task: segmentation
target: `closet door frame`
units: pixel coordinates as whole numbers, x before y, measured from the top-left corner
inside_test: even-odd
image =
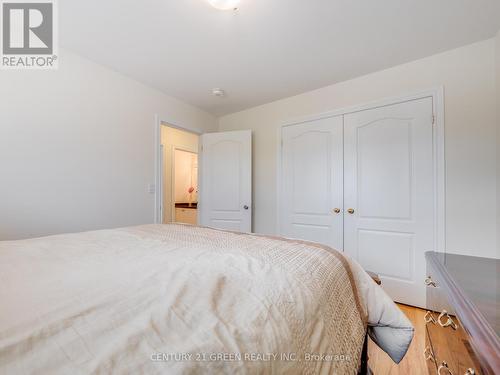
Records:
[[[405,95],[379,100],[362,105],[344,108],[319,114],[304,117],[293,120],[285,121],[277,130],[277,194],[276,205],[277,219],[276,226],[278,235],[282,235],[282,187],[283,174],[282,173],[282,132],[284,127],[347,114],[406,102],[424,98],[431,97],[433,105],[433,165],[434,205],[435,229],[434,248],[426,251],[437,251],[446,253],[445,223],[445,190],[446,186],[445,175],[445,140],[444,117],[444,89],[442,85],[434,88]]]

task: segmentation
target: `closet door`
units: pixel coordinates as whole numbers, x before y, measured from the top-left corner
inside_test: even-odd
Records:
[[[378,273],[381,277],[383,287],[395,301],[417,306],[425,306],[425,269],[424,252],[434,249],[434,215],[433,146],[432,124],[433,112],[432,97],[350,114],[344,116],[344,148],[345,188],[344,251],[358,260],[365,269]]]
[[[282,131],[282,181],[281,212],[281,234],[287,237],[309,240],[319,242],[340,250],[343,248],[343,220],[342,216],[343,188],[342,154],[343,142],[343,118],[339,116],[284,127]]]

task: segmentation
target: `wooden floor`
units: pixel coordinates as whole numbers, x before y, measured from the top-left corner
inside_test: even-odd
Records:
[[[368,346],[369,365],[374,375],[398,375],[396,374],[406,375],[411,374],[422,375],[427,374],[427,369],[423,354],[425,343],[425,325],[424,320],[425,310],[404,305],[398,305],[410,320],[414,326],[415,330],[415,335],[408,351],[404,359],[397,365],[391,360],[387,354],[380,349],[370,340]]]

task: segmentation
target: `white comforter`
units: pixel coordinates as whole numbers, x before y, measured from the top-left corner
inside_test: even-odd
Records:
[[[150,225],[145,226],[48,237],[30,240],[0,242],[0,374],[181,373],[353,373],[358,365],[341,367],[338,358],[321,358],[321,354],[347,355],[359,361],[365,318],[372,338],[398,363],[403,357],[413,336],[413,328],[408,320],[388,297],[354,261],[336,262],[341,256],[310,244],[180,225]],[[348,273],[355,284],[355,292],[338,285],[330,289],[336,280],[349,285]],[[341,264],[349,264],[347,275]],[[304,359],[305,354],[320,357]]]

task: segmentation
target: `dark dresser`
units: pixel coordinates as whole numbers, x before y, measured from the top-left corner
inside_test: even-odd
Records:
[[[425,281],[427,288],[426,339],[425,356],[429,373],[443,375],[500,374],[500,322],[499,283],[500,260],[433,252],[426,252],[427,276]]]

